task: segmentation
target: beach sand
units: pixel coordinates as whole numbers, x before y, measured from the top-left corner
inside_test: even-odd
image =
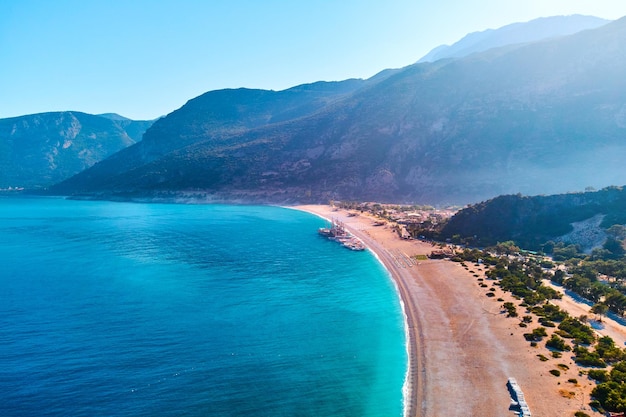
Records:
[[[526,328],[519,327],[520,318],[507,318],[501,307],[506,300],[517,304],[520,316],[524,315],[524,309],[510,295],[495,287],[495,297],[490,298],[485,295],[493,287],[482,288],[478,279],[484,276],[484,267],[468,264],[468,270],[458,263],[442,260],[424,260],[413,263],[407,261],[407,256],[428,255],[434,247],[426,242],[400,239],[389,226],[375,226],[373,217],[366,214],[350,217],[346,211],[334,210],[329,206],[316,205],[294,207],[329,219],[333,218],[343,222],[348,230],[361,239],[381,260],[397,284],[404,306],[409,332],[409,349],[410,363],[408,377],[407,416],[515,416],[514,411],[509,408],[511,399],[506,383],[509,377],[515,377],[523,391],[533,417],[573,416],[580,409],[592,416],[601,416],[588,407],[590,390],[596,385],[585,376],[580,375],[570,353],[565,352],[559,360],[551,357],[543,342],[532,348],[522,335],[539,326],[535,320]],[[548,372],[558,368],[562,374],[557,378]],[[549,358],[546,362],[538,359],[539,353]],[[567,381],[576,378],[577,383]]]

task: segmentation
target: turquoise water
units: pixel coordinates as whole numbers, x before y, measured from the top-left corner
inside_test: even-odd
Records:
[[[402,416],[402,390],[406,369],[405,337],[400,304],[386,272],[369,252],[353,252],[316,235],[316,231],[325,221],[306,213],[274,207],[210,205],[172,205],[74,201],[44,198],[0,198],[0,415],[5,416],[378,416]]]

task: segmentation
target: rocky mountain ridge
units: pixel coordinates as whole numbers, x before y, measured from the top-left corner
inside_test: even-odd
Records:
[[[141,197],[195,195],[209,200],[281,203],[320,202],[335,200],[368,200],[438,204],[475,202],[506,193],[544,194],[626,183],[622,160],[626,160],[626,101],[626,43],[626,18],[598,28],[551,40],[506,46],[462,58],[413,65],[372,79],[327,85],[311,85],[312,91],[266,92],[255,90],[228,90],[206,93],[154,124],[141,143],[52,188],[54,193],[108,197]],[[286,99],[291,93],[297,100]]]
[[[151,125],[153,121],[133,121],[120,116],[115,119],[78,112],[67,111],[35,114],[4,119],[0,119],[0,189],[6,189],[10,187],[22,187],[32,189],[40,189],[69,178],[120,150],[141,140],[144,131]]]
[[[534,42],[551,38],[570,35],[584,30],[597,28],[610,22],[607,20],[591,16],[571,15],[569,16],[554,16],[535,19],[528,22],[510,24],[497,29],[491,29],[470,33],[457,42],[451,45],[440,45],[421,58],[418,62],[433,62],[440,59],[451,58],[460,58],[478,52],[483,52],[489,49],[515,44]]]

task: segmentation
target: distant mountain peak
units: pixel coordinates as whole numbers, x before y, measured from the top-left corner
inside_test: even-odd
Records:
[[[191,195],[213,201],[266,202],[283,204],[337,200],[406,202],[436,204],[463,204],[506,193],[539,194],[625,183],[626,133],[626,78],[626,23],[621,20],[600,27],[550,39],[494,49],[463,58],[412,65],[396,71],[384,72],[368,80],[310,85],[276,92],[261,90],[227,90],[204,93],[155,123],[139,142],[50,189],[53,193],[118,198],[177,198]]]
[[[526,22],[510,24],[499,28],[470,33],[452,45],[440,45],[421,58],[418,62],[432,62],[446,58],[460,58],[478,52],[482,52],[492,48],[515,44],[531,42],[562,36],[570,35],[584,30],[597,28],[611,21],[593,16],[576,15],[543,17]]]
[[[101,114],[97,114],[97,116],[103,117],[111,120],[118,121],[129,121],[132,119],[127,118],[116,113],[105,113]]]

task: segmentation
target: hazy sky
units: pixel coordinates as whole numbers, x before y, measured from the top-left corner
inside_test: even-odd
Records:
[[[188,100],[209,90],[243,87],[279,90],[318,80],[341,80],[349,78],[367,78],[386,68],[399,68],[413,63],[437,45],[454,43],[468,33],[547,16],[575,14],[591,15],[613,20],[626,15],[626,0],[620,0],[286,0],[0,0],[0,118],[50,111],[73,110],[94,113],[115,112],[134,119],[152,119],[177,109]]]

